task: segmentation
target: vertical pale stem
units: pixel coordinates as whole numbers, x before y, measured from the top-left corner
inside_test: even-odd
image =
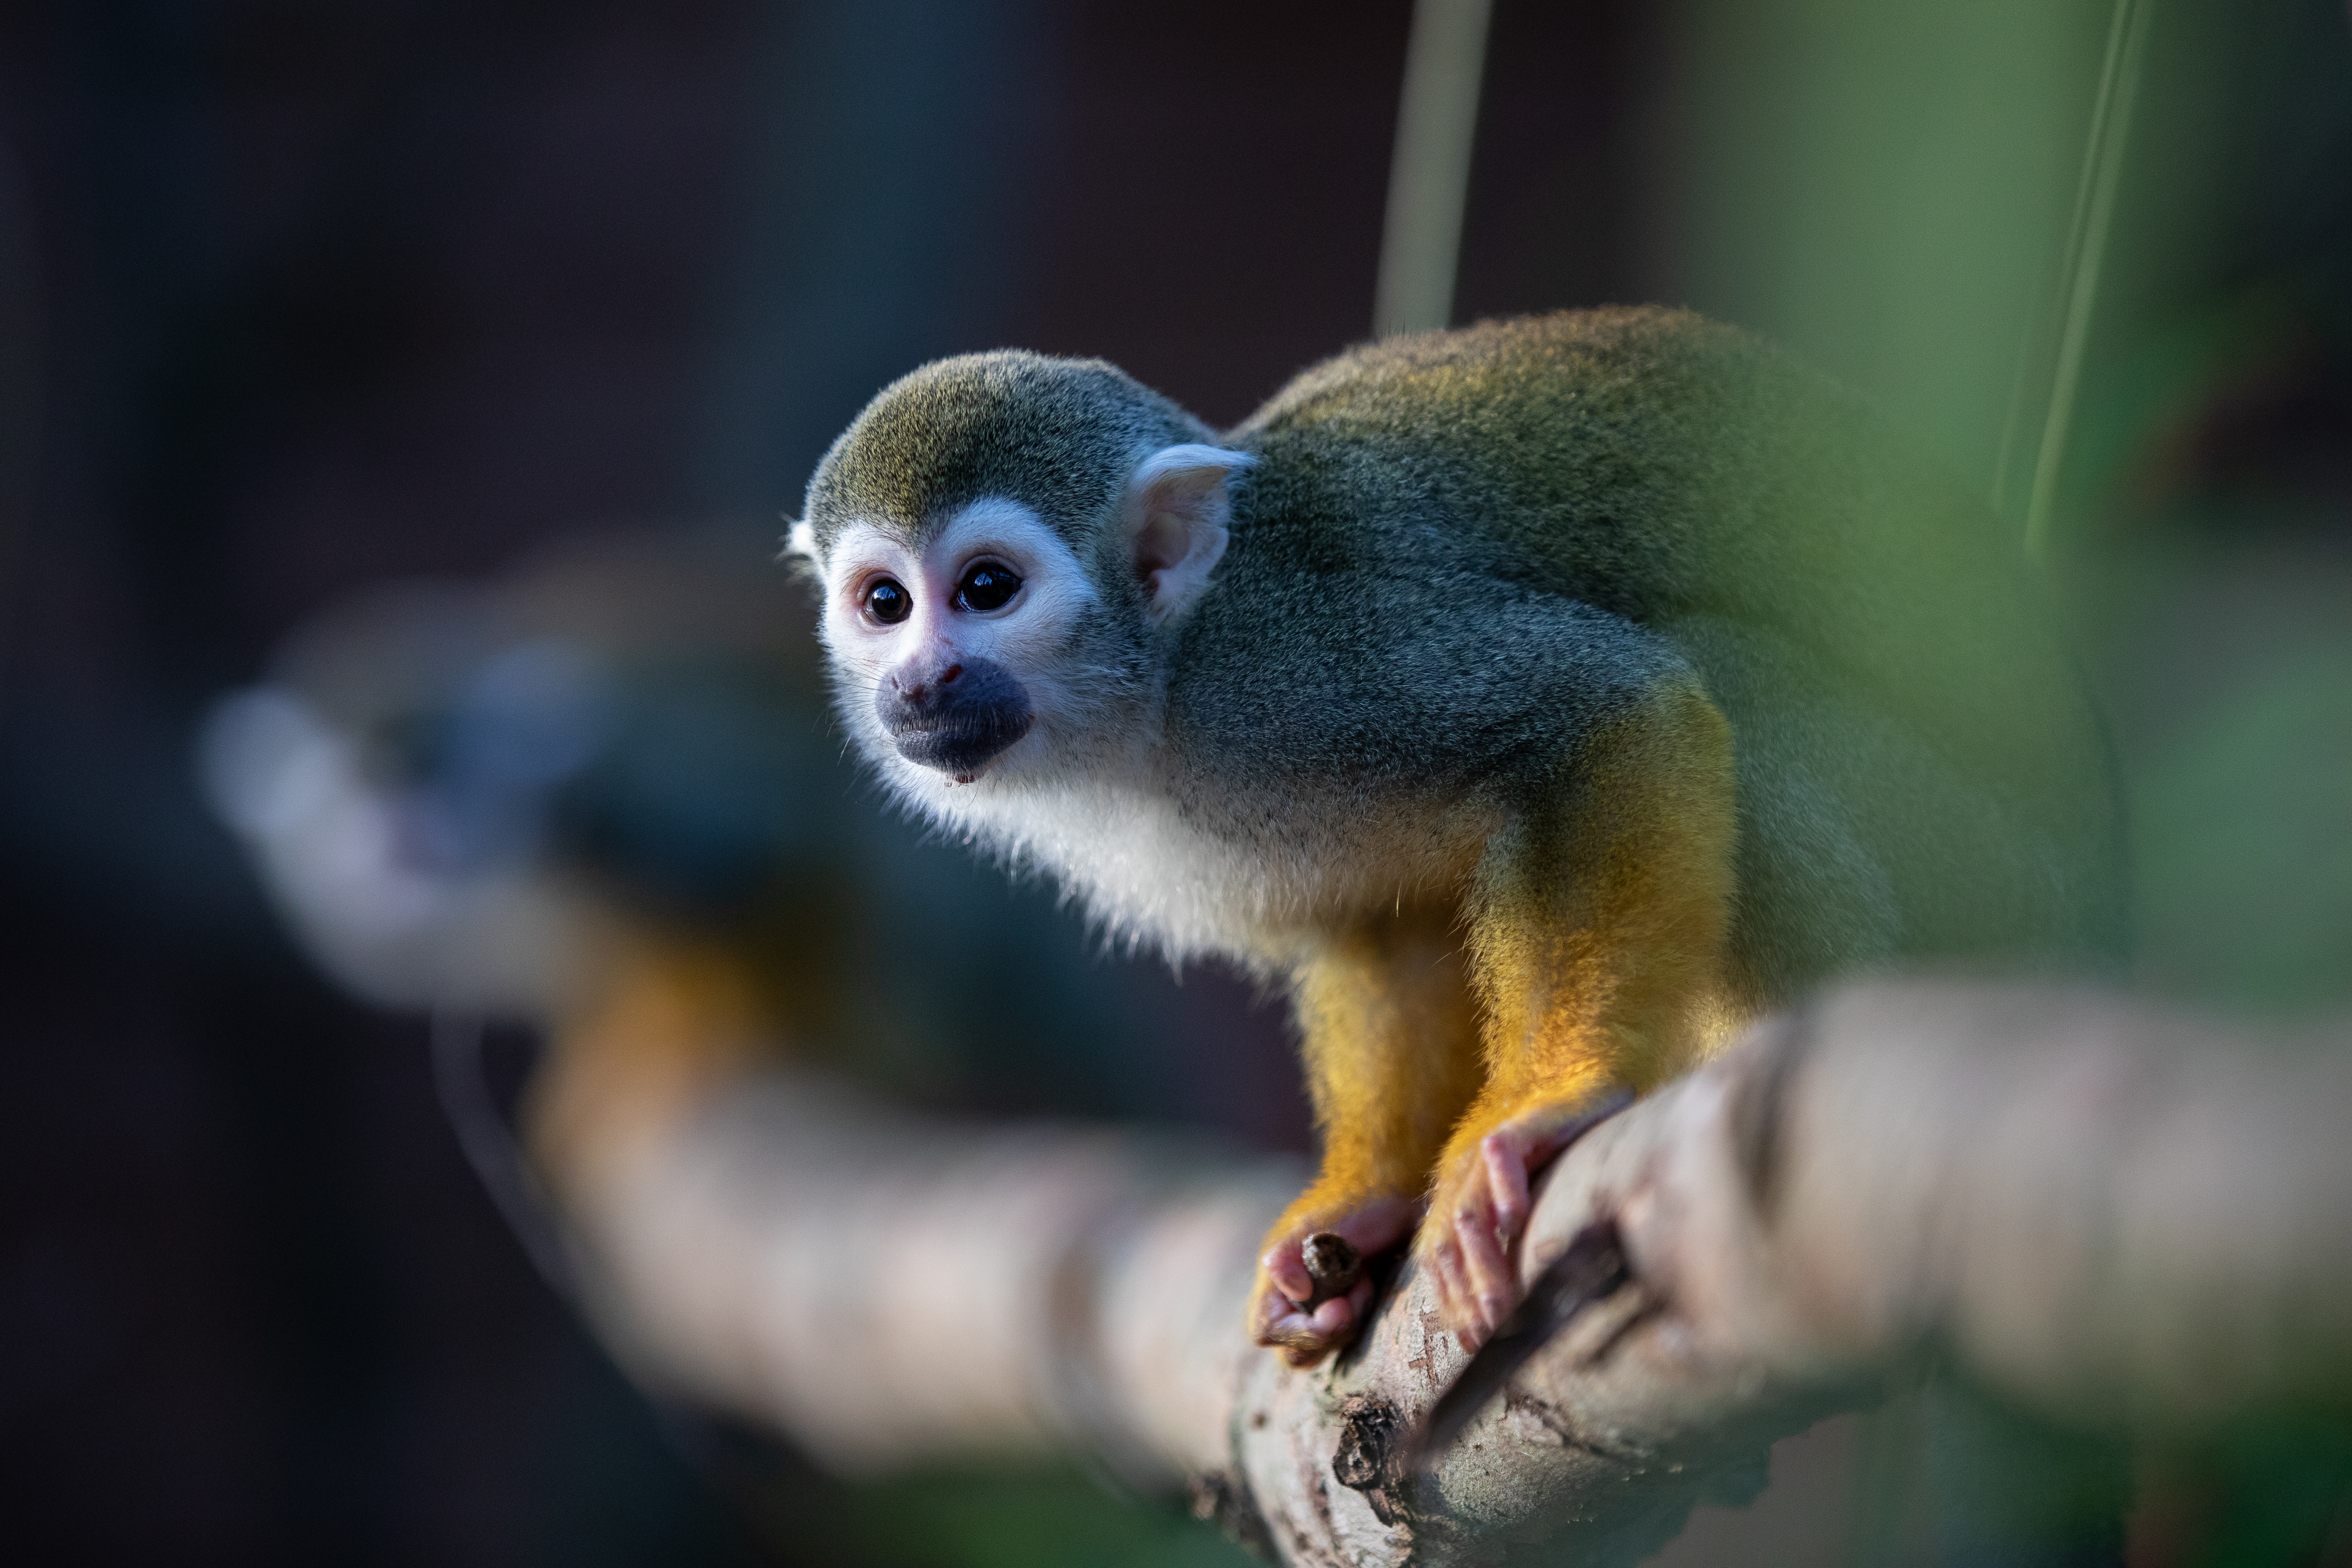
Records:
[[[1417,0],[1410,36],[1376,290],[1374,330],[1380,335],[1439,329],[1450,324],[1462,225],[1477,111],[1490,7],[1488,0]]]
[[[2079,381],[2082,361],[2094,310],[2132,114],[2148,7],[2145,0],[2117,0],[2079,188],[2063,286],[2066,290],[2051,394],[2030,492],[2024,542],[2028,557],[2039,563],[2046,553],[2055,490]]]

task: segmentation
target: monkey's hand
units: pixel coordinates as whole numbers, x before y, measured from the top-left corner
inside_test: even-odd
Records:
[[[1411,1198],[1392,1194],[1359,1199],[1350,1205],[1332,1203],[1318,1184],[1292,1205],[1268,1234],[1247,1319],[1257,1343],[1280,1350],[1290,1365],[1307,1367],[1351,1339],[1367,1314],[1375,1289],[1369,1269],[1358,1267],[1351,1280],[1344,1272],[1348,1262],[1360,1263],[1401,1242],[1411,1229],[1418,1206]],[[1326,1237],[1337,1237],[1346,1248],[1332,1246]]]
[[[1488,1340],[1523,1297],[1514,1254],[1530,1210],[1529,1179],[1586,1131],[1631,1101],[1630,1093],[1615,1091],[1534,1106],[1492,1119],[1474,1111],[1450,1142],[1414,1248],[1415,1259],[1433,1277],[1443,1321],[1468,1351]]]

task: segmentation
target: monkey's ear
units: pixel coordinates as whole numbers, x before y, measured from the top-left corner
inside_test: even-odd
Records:
[[[818,550],[811,524],[803,520],[791,521],[788,534],[779,560],[788,574],[800,581],[814,585],[820,593],[826,589],[823,559]]]
[[[1129,478],[1122,509],[1136,576],[1146,591],[1148,613],[1155,623],[1164,623],[1181,614],[1201,595],[1226,548],[1231,513],[1230,477],[1256,461],[1251,454],[1197,444],[1168,446],[1144,459]]]

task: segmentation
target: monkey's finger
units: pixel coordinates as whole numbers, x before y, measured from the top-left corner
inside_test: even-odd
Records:
[[[1251,1306],[1251,1332],[1255,1342],[1269,1345],[1282,1342],[1281,1334],[1286,1327],[1297,1328],[1305,1324],[1305,1314],[1285,1299],[1279,1289],[1262,1281]]]
[[[1431,1248],[1426,1258],[1438,1292],[1440,1314],[1446,1326],[1453,1331],[1465,1350],[1475,1350],[1485,1337],[1474,1308],[1459,1250],[1450,1237]]]
[[[1328,1342],[1332,1342],[1346,1332],[1355,1320],[1355,1311],[1349,1298],[1331,1298],[1319,1304],[1308,1317],[1310,1330]]]
[[[1356,1320],[1356,1312],[1346,1299],[1335,1298],[1321,1304],[1313,1313],[1296,1310],[1284,1311],[1261,1326],[1254,1337],[1259,1344],[1278,1350],[1288,1365],[1303,1368],[1313,1365],[1349,1336]]]
[[[1495,1231],[1505,1249],[1515,1240],[1524,1224],[1530,1206],[1528,1178],[1528,1161],[1520,1140],[1499,1129],[1481,1141],[1481,1152],[1493,1205]]]
[[[1261,1311],[1254,1331],[1254,1339],[1262,1345],[1292,1348],[1318,1342],[1311,1314],[1280,1304],[1278,1297],[1270,1297]]]
[[[1302,1256],[1300,1237],[1290,1237],[1265,1251],[1260,1260],[1261,1268],[1282,1297],[1293,1303],[1304,1303],[1314,1296],[1314,1282]]]
[[[1517,1300],[1517,1282],[1505,1248],[1497,1236],[1491,1210],[1482,1203],[1465,1203],[1457,1212],[1454,1228],[1482,1332],[1490,1335]]]

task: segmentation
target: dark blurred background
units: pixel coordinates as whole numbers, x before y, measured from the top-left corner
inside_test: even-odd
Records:
[[[1104,355],[1220,423],[1368,328],[1411,5],[1003,3],[17,0],[0,9],[0,1556],[20,1563],[991,1563],[1214,1561],[1222,1547],[1170,1511],[1136,1510],[1077,1480],[840,1488],[641,1400],[543,1287],[476,1184],[435,1104],[421,1019],[347,1001],[296,954],[194,783],[197,724],[306,615],[386,578],[484,578],[583,530],[692,531],[764,573],[807,469],[865,396],[925,357],[998,344]],[[2214,1006],[2308,1015],[2352,1001],[2352,28],[2341,0],[2162,0],[2155,16],[2060,504],[2052,576],[2114,717],[2140,825],[2144,980]],[[1464,241],[1455,318],[1620,300],[1675,301],[1774,331],[1869,393],[1990,494],[2026,354],[2047,327],[2110,7],[2089,0],[1924,4],[1496,0]],[[1307,1133],[1279,1020],[1231,978],[1095,956],[1074,921],[935,847],[932,872],[970,921],[1019,932],[1050,1010],[1022,1047],[930,1063],[928,1089],[974,1105],[1189,1121],[1259,1147],[1301,1146]]]

